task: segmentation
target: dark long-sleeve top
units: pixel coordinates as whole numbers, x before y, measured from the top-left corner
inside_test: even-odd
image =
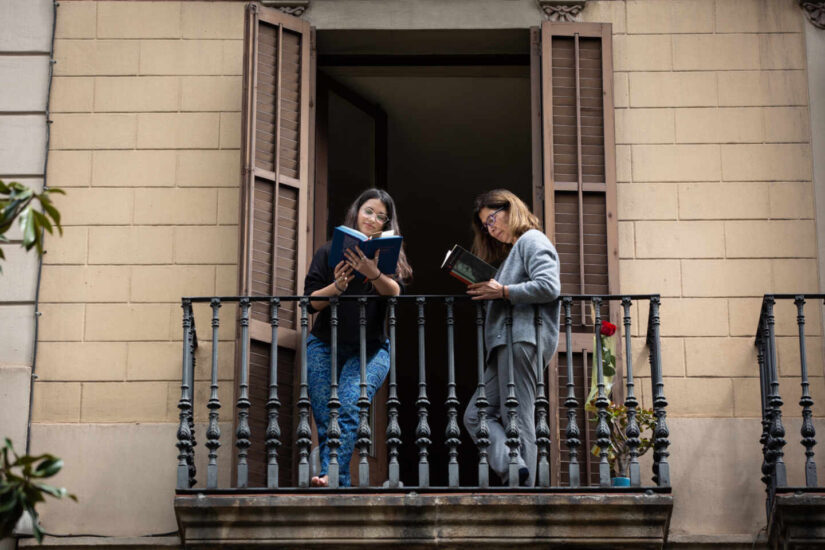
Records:
[[[327,241],[315,254],[305,279],[304,292],[307,297],[313,292],[334,283],[334,268],[328,265],[331,243]],[[387,300],[368,300],[366,306],[366,338],[368,350],[373,351],[386,341],[385,320],[387,309]],[[359,303],[355,300],[340,300],[338,308],[338,343],[342,345],[359,345]],[[310,333],[328,344],[331,340],[331,312],[329,306],[319,311]],[[356,274],[343,295],[380,295],[370,282],[365,282],[363,277]],[[310,304],[309,311],[313,313],[317,311]]]
[[[537,343],[534,306],[538,305],[542,320],[541,336],[543,345],[543,362],[547,362],[555,352],[558,342],[560,307],[559,297],[561,292],[560,269],[557,251],[544,233],[537,230],[529,230],[516,241],[507,257],[498,269],[495,280],[508,287],[509,300],[513,305],[513,342]],[[487,309],[485,325],[485,341],[488,359],[494,349],[507,343],[506,329],[507,305],[505,301],[491,301]]]

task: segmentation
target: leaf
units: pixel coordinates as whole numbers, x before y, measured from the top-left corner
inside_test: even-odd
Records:
[[[25,456],[17,459],[14,466],[24,466],[33,464],[37,462],[45,459],[52,458],[51,455],[43,454],[45,455],[33,456]]]
[[[68,491],[64,488],[60,487],[56,487],[49,485],[40,483],[36,483],[34,486],[44,492],[54,497],[59,499],[64,497],[68,495]]]
[[[33,506],[27,504],[26,510],[29,514],[31,518],[33,534],[40,545],[41,543],[42,545],[43,533],[42,529],[39,524],[39,518],[38,514]]]
[[[63,460],[52,456],[50,456],[39,464],[36,469],[36,472],[39,472],[41,477],[50,477],[58,473],[61,469],[63,465]]]
[[[59,211],[52,205],[50,201],[45,202],[41,199],[41,203],[45,211],[54,221],[61,235],[62,235],[61,219],[61,215]]]
[[[32,210],[33,215],[37,223],[41,226],[48,232],[51,234],[53,234],[52,225],[47,216],[40,212],[36,210]]]
[[[34,218],[32,214],[32,210],[27,206],[20,214],[18,219],[23,233],[23,244],[26,249],[29,250],[35,245],[36,240],[36,236]]]

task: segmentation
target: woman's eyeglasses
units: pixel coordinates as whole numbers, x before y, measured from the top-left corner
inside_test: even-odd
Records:
[[[497,214],[506,209],[506,206],[500,208],[496,210],[488,216],[483,226],[484,230],[489,233],[490,228],[494,226],[496,221]]]
[[[385,225],[389,220],[388,216],[384,214],[380,213],[376,213],[373,209],[369,207],[365,207],[363,210],[364,215],[368,217],[373,218]]]

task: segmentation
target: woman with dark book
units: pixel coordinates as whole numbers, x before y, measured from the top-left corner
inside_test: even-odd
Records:
[[[328,266],[332,242],[328,242],[316,251],[305,280],[304,288],[307,296],[330,297],[345,295],[370,295],[393,296],[401,293],[403,283],[411,278],[412,272],[402,246],[395,274],[387,275],[378,269],[379,251],[371,260],[357,247],[345,251],[343,260],[333,267]],[[338,395],[340,403],[338,418],[341,435],[338,451],[339,486],[351,486],[349,465],[357,436],[360,388],[359,304],[352,300],[341,300],[338,305],[337,342]],[[330,418],[328,403],[331,391],[331,315],[328,301],[310,301],[309,311],[318,314],[307,342],[308,390],[319,439],[321,468],[318,476],[312,477],[311,486],[328,487],[329,448],[326,441]],[[369,236],[389,230],[401,234],[394,202],[388,193],[379,189],[367,189],[353,202],[346,215],[344,224]],[[387,376],[389,368],[389,342],[384,330],[387,305],[385,300],[368,300],[366,305],[367,395],[370,401]]]
[[[518,404],[516,415],[519,432],[519,486],[534,486],[537,454],[534,413],[538,369],[545,366],[555,352],[558,340],[560,307],[559,298],[561,287],[558,255],[553,245],[540,229],[540,223],[523,201],[510,191],[500,189],[485,193],[476,198],[473,213],[474,244],[472,252],[486,262],[500,265],[493,279],[469,285],[467,293],[475,300],[488,300],[485,323],[486,368],[484,372],[485,393],[489,404],[486,413],[490,444],[489,461],[491,467],[506,484],[509,480],[510,449],[506,445],[508,379],[507,316],[512,303],[512,333],[513,373]],[[476,405],[477,394],[472,397],[464,416],[464,424],[475,441],[479,424],[479,411]],[[537,341],[534,305],[538,305],[542,321],[543,357],[537,357]]]

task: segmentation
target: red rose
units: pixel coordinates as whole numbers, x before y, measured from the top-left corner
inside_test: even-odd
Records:
[[[601,335],[609,337],[613,335],[616,331],[616,325],[606,321],[602,321],[601,326]]]

